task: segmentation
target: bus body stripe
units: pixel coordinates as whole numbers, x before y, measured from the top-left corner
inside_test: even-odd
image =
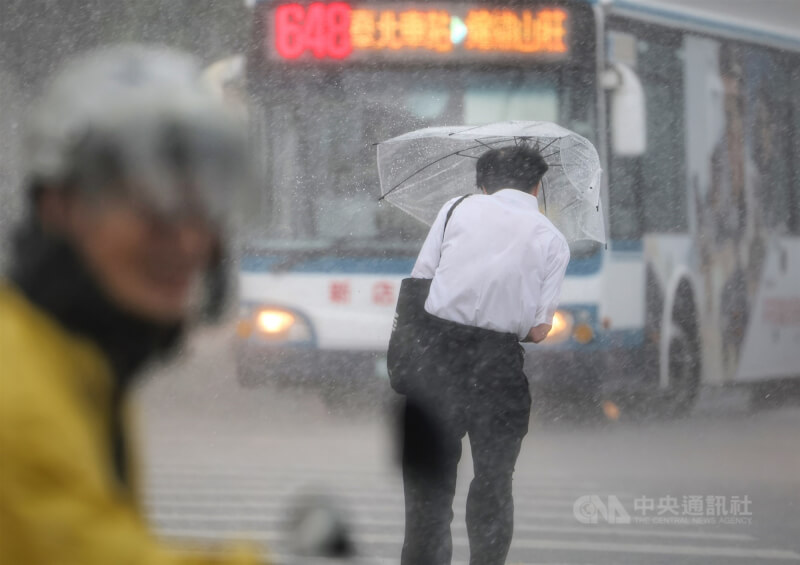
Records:
[[[370,274],[408,276],[411,272],[415,262],[415,258],[399,257],[364,257],[364,258],[325,256],[302,261],[283,272],[296,273]],[[590,257],[570,260],[567,270],[567,276],[585,276],[597,273],[602,268],[603,256],[601,252]],[[273,256],[245,255],[241,261],[241,270],[248,273],[267,273],[274,266],[285,259],[278,255]]]

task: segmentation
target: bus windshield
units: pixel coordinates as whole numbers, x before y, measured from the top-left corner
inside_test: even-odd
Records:
[[[535,69],[479,70],[469,68],[377,69],[373,67],[328,73],[320,71],[288,72],[264,88],[266,100],[259,107],[261,148],[266,188],[261,204],[261,213],[249,240],[259,248],[285,252],[333,249],[343,253],[359,249],[387,253],[415,254],[427,232],[427,226],[378,199],[380,195],[374,144],[405,132],[434,125],[478,124],[511,119],[556,121],[590,138],[594,129],[590,87],[569,86],[565,71]],[[464,186],[464,194],[476,190],[475,186]]]

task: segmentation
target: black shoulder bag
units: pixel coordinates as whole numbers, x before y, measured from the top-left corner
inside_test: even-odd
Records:
[[[392,389],[401,394],[406,394],[420,373],[416,361],[426,347],[429,315],[424,308],[433,279],[409,278],[402,279],[387,356],[387,363]],[[455,208],[471,195],[465,195],[455,202],[447,212],[442,239]]]

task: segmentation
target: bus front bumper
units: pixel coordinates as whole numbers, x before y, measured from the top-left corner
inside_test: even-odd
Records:
[[[291,346],[267,345],[245,341],[237,341],[236,346],[237,375],[240,382],[246,385],[273,384],[314,388],[349,387],[368,386],[388,379],[385,353],[371,351],[321,350],[312,346]]]
[[[654,382],[651,366],[647,368],[641,348],[622,347],[585,350],[579,348],[559,349],[550,349],[530,346],[526,348],[525,363],[525,371],[534,390],[550,392],[595,392],[604,397],[611,397],[645,388]]]

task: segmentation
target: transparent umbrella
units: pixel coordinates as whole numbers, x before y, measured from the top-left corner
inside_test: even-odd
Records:
[[[480,126],[434,127],[413,131],[380,143],[377,151],[382,200],[386,200],[412,216],[429,225],[433,223],[439,210],[448,200],[477,190],[475,179],[475,162],[488,149],[524,144],[539,149],[550,168],[543,179],[540,194],[540,208],[571,243],[580,240],[606,241],[605,227],[600,198],[602,171],[597,151],[587,139],[565,128],[549,122],[509,121]]]

